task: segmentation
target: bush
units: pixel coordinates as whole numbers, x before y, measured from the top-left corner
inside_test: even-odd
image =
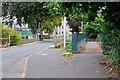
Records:
[[[7,28],[8,33],[9,31],[11,45],[13,46],[18,45],[20,44],[22,39],[21,38],[18,32],[15,30],[11,28]]]
[[[117,28],[116,30],[115,27],[110,27],[109,25],[109,28],[105,30],[105,31],[102,36],[103,41],[102,42],[103,54],[110,56],[109,57],[108,61],[110,64],[114,64],[116,67],[119,73],[119,77],[120,75],[120,32]]]
[[[20,44],[22,39],[21,38],[18,32],[15,30],[11,28],[5,28],[5,29],[1,26],[0,25],[1,29],[2,35],[1,34],[2,39],[8,39],[10,34],[10,45],[15,46],[15,45],[19,45]]]

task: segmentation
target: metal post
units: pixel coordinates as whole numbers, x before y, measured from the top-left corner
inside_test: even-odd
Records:
[[[2,1],[0,4],[0,17],[2,14]]]
[[[72,53],[75,53],[76,55],[77,51],[77,33],[75,32],[73,33],[72,34]]]
[[[64,27],[63,25],[64,31],[64,51],[66,48],[66,17],[64,17]]]
[[[9,44],[8,45],[10,46],[10,36],[9,34],[8,42]]]

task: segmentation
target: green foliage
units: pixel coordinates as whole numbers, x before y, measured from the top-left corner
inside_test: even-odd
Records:
[[[2,38],[2,34],[3,24],[0,23],[0,38]]]
[[[84,33],[85,31],[88,36],[88,38],[95,38],[96,37],[98,33],[96,29],[95,31],[93,28],[85,28],[84,31]]]
[[[67,40],[66,43],[66,50],[67,52],[71,52],[72,50],[72,41],[71,40]]]
[[[13,46],[20,44],[21,42],[21,38],[17,31],[11,28],[4,28],[6,29],[2,28],[2,39],[8,39],[10,34],[10,39],[11,45],[15,45]]]
[[[116,67],[119,73],[117,74],[120,74],[120,31],[116,28],[114,28],[116,27],[110,24],[109,27],[108,25],[102,35],[102,40],[103,38],[102,44],[103,52],[105,55],[109,55],[109,57],[108,61],[110,64],[114,64]]]
[[[7,14],[6,11],[7,13],[8,11],[11,17],[15,16],[19,19],[17,20],[18,24],[22,25],[21,24],[22,22],[21,19],[23,16],[24,18],[24,23],[28,23],[30,28],[31,28],[33,33],[36,34],[39,28],[41,27],[39,23],[47,16],[49,16],[49,14],[50,14],[48,9],[50,9],[48,7],[44,7],[44,4],[46,3],[32,2],[23,2],[25,3],[21,2],[14,2],[16,3],[12,2],[13,3],[3,3],[3,8],[4,8],[5,8],[5,9],[2,10],[4,11],[2,12],[6,13],[6,15],[4,13],[3,15],[6,16]],[[8,8],[6,9],[6,8],[6,6]]]
[[[90,37],[95,35],[99,35],[103,33],[105,31],[106,27],[109,28],[107,27],[110,23],[111,22],[106,22],[104,18],[105,15],[100,13],[98,13],[96,18],[95,16],[95,20],[89,23],[84,24],[84,27],[82,31],[87,33],[89,35],[87,36],[91,36]]]
[[[0,30],[4,29],[3,28],[3,24],[0,23]]]
[[[46,30],[44,31],[50,33],[54,30],[53,29],[54,25],[60,25],[61,21],[62,20],[58,17],[62,15],[62,11],[65,11],[64,8],[60,7],[63,5],[61,3],[55,2],[54,3],[52,2],[45,3],[45,2],[40,3],[38,2],[24,2],[26,3],[20,2],[16,2],[14,3],[3,3],[3,8],[7,8],[8,5],[6,4],[10,4],[9,5],[8,9],[7,9],[3,10],[3,12],[7,12],[5,11],[8,10],[9,13],[11,17],[14,16],[16,16],[18,19],[18,24],[21,24],[22,23],[21,18],[24,17],[24,23],[28,23],[30,28],[31,28],[33,33],[35,34],[41,30]],[[42,23],[42,27],[41,25]],[[43,25],[43,29],[42,28]]]
[[[51,16],[46,18],[41,22],[41,23],[43,27],[43,30],[48,33],[52,33],[53,31],[55,26],[60,26],[61,25],[62,17],[63,16]]]
[[[92,28],[98,32],[99,33],[103,32],[104,30],[105,25],[106,23],[104,19],[104,15],[103,15],[99,13],[98,13],[96,18],[95,16],[95,20],[93,22],[85,24],[85,28]]]
[[[22,39],[21,38],[18,32],[15,30],[11,28],[7,28],[6,30],[7,30],[10,36],[11,44],[12,45],[19,45],[20,44]]]

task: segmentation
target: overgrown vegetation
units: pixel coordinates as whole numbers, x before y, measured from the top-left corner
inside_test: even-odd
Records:
[[[111,28],[106,28],[105,32],[102,34],[102,44],[103,54],[108,55],[108,62],[113,65],[115,65],[118,72],[118,76],[120,76],[120,32],[117,28],[116,30],[114,26],[108,26]]]

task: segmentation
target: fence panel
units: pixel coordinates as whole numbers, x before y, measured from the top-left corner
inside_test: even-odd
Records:
[[[81,47],[87,40],[87,35],[82,33],[72,33],[72,53],[78,53],[80,49],[80,45]]]

